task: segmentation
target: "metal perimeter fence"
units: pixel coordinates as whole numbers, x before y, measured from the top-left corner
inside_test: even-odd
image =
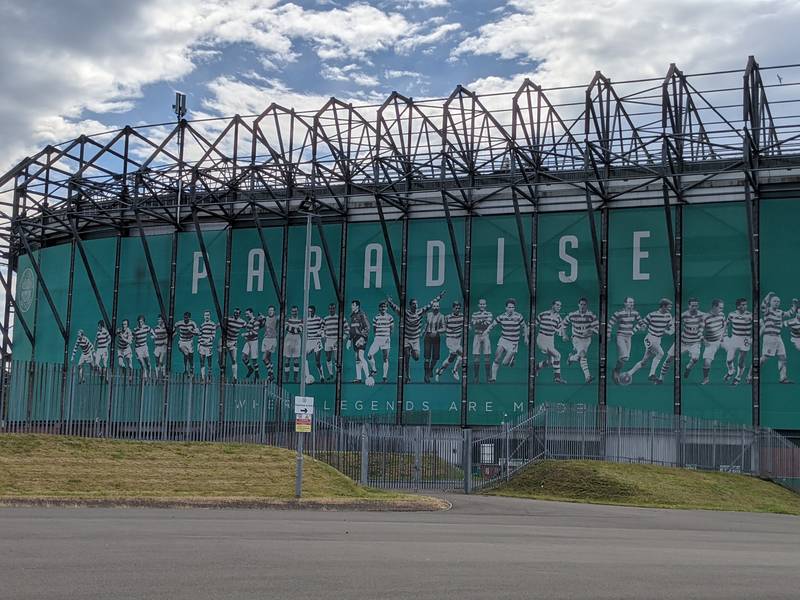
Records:
[[[771,429],[607,406],[539,404],[534,414],[496,426],[471,427],[397,424],[316,414],[311,434],[297,434],[294,430],[293,398],[284,390],[267,382],[224,383],[174,374],[160,378],[143,379],[138,371],[129,377],[52,364],[15,362],[5,374],[0,391],[0,433],[40,433],[133,440],[192,441],[264,444],[294,449],[300,435],[305,435],[304,452],[368,486],[391,489],[475,491],[502,483],[529,464],[544,459],[578,459],[650,464],[746,474],[768,478],[800,492],[800,447]]]

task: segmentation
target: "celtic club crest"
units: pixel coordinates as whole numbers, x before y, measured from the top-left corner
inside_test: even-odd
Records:
[[[35,281],[33,272],[30,268],[26,268],[20,277],[17,287],[17,303],[21,312],[27,312],[30,308],[33,302],[35,290]]]

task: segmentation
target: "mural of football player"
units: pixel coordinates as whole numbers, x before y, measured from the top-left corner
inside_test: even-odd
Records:
[[[521,336],[528,344],[529,334],[529,328],[522,314],[516,310],[517,304],[515,299],[510,298],[505,301],[505,311],[496,316],[486,331],[486,335],[498,325],[502,331],[496,347],[491,373],[490,383],[496,382],[500,366],[512,366],[519,348],[519,343]]]
[[[470,321],[470,327],[474,332],[472,344],[473,366],[473,383],[480,383],[480,378],[481,356],[483,356],[485,365],[485,373],[487,381],[491,378],[492,351],[490,338],[488,334],[488,330],[493,320],[493,314],[487,310],[487,302],[484,298],[478,299],[478,310],[472,313]]]
[[[541,313],[537,317],[538,332],[536,338],[537,348],[545,354],[545,359],[537,363],[537,373],[548,367],[552,367],[554,382],[562,384],[566,383],[561,374],[560,352],[555,345],[555,338],[558,334],[566,339],[564,328],[564,321],[560,313],[562,306],[561,300],[554,300],[550,309]]]
[[[368,386],[374,384],[374,379],[369,373],[370,371],[368,362],[366,358],[366,349],[370,328],[369,319],[361,308],[361,302],[356,299],[351,302],[351,312],[348,324],[346,348],[354,350],[355,358],[355,378],[352,382],[358,384],[362,383],[362,375]]]
[[[608,336],[611,337],[614,327],[616,327],[616,331],[617,361],[613,370],[612,375],[615,382],[619,384],[619,377],[630,357],[632,339],[635,329],[639,327],[642,322],[641,314],[635,309],[635,300],[631,297],[626,297],[624,301],[623,308],[615,312],[608,321]]]
[[[203,321],[199,327],[198,352],[200,363],[200,370],[201,378],[205,381],[210,381],[212,376],[213,350],[218,324],[212,321],[210,310],[205,310],[203,314]]]
[[[659,303],[659,308],[649,313],[644,319],[641,325],[637,326],[636,331],[640,329],[647,329],[644,341],[645,351],[643,357],[629,370],[625,374],[625,379],[622,383],[629,383],[637,372],[650,362],[649,380],[656,384],[662,382],[656,374],[661,359],[664,355],[662,344],[663,335],[674,335],[674,320],[671,313],[672,301],[666,298],[662,298]]]
[[[247,370],[245,377],[247,379],[253,376],[256,381],[260,378],[259,365],[259,333],[264,323],[262,315],[255,315],[254,310],[248,307],[245,311],[245,324],[243,328],[244,340],[244,344],[242,350],[242,361]]]
[[[747,310],[747,298],[737,298],[736,303],[736,310],[730,313],[727,320],[730,327],[730,334],[726,340],[726,361],[727,371],[725,379],[735,385],[739,384],[744,373],[747,353],[752,349],[753,314]],[[752,369],[751,364],[747,377],[749,382],[751,377],[750,373]]]
[[[157,319],[157,324],[152,330],[152,335],[154,342],[154,352],[156,376],[166,377],[167,367],[166,368],[167,350],[169,335],[163,318],[159,315]]]
[[[119,328],[116,333],[117,345],[117,352],[118,364],[122,370],[123,379],[126,375],[132,374],[133,367],[132,358],[132,348],[133,334],[129,326],[129,320],[123,319],[120,330]]]
[[[598,334],[599,322],[597,316],[588,309],[588,298],[579,298],[578,309],[567,315],[564,325],[571,329],[571,340],[573,349],[568,358],[568,363],[578,363],[583,373],[585,383],[591,383],[594,379],[589,369],[587,356],[593,335]]]
[[[684,368],[683,378],[688,379],[693,368],[700,359],[704,323],[706,315],[699,310],[699,300],[691,297],[688,301],[688,309],[682,313],[680,321],[681,331],[681,354],[689,354],[689,360]],[[667,352],[667,356],[662,365],[658,380],[663,381],[675,360],[675,346],[674,341]]]
[[[791,319],[797,311],[798,300],[793,300],[792,310],[787,311],[781,310],[781,298],[772,292],[769,292],[762,302],[761,309],[762,313],[761,320],[762,349],[760,359],[760,364],[762,368],[771,357],[777,357],[779,383],[786,384],[793,383],[787,377],[787,357],[784,343],[781,334],[786,320]]]
[[[306,335],[306,355],[304,358],[306,379],[307,383],[314,383],[314,378],[308,364],[308,356],[313,354],[316,371],[320,381],[324,381],[324,374],[322,369],[321,360],[322,348],[324,332],[324,323],[323,318],[316,313],[316,308],[313,304],[308,307],[308,314],[305,321]]]
[[[380,351],[382,355],[382,383],[388,382],[389,358],[391,339],[391,335],[394,328],[394,317],[387,312],[388,306],[387,301],[381,301],[378,306],[378,313],[374,316],[372,321],[373,339],[372,343],[367,354],[367,358],[369,365],[370,373],[373,377],[377,374],[375,355]]]
[[[441,365],[436,371],[434,380],[438,381],[441,374],[452,364],[452,376],[456,381],[460,380],[460,370],[463,354],[462,342],[465,320],[460,301],[455,300],[452,304],[452,312],[445,317],[445,341],[448,355]]]
[[[275,373],[273,357],[277,350],[278,344],[278,323],[279,319],[274,305],[267,306],[267,313],[263,318],[263,323],[264,335],[262,339],[261,347],[262,359],[265,366],[267,381],[271,383],[275,381]]]
[[[79,383],[83,383],[85,381],[84,370],[84,365],[89,365],[90,369],[94,362],[94,346],[82,329],[78,331],[76,342],[73,348],[71,356],[71,362],[75,362],[75,352],[80,351],[80,354],[78,362]]]
[[[703,376],[702,385],[708,385],[710,382],[710,373],[711,365],[721,345],[727,324],[726,317],[724,313],[724,302],[720,299],[712,300],[710,311],[705,316],[703,327]]]
[[[410,384],[411,380],[410,371],[411,359],[418,361],[420,357],[420,342],[422,334],[422,324],[423,318],[432,308],[434,302],[438,303],[445,294],[445,289],[438,294],[427,304],[420,307],[417,300],[413,298],[408,301],[408,306],[405,311],[404,318],[404,346],[405,382]],[[399,315],[401,308],[393,301],[391,297],[387,297],[387,301],[390,307],[394,311]]]
[[[337,358],[336,353],[338,349],[339,337],[339,316],[337,313],[337,305],[331,302],[328,307],[328,314],[323,318],[324,326],[324,341],[325,363],[327,370],[327,375],[326,380],[331,381],[335,381],[336,377],[336,362]]]
[[[441,336],[446,330],[444,314],[440,310],[440,303],[438,299],[432,302],[430,311],[427,313],[423,339],[424,379],[424,383],[430,383],[433,377],[434,371],[441,355]]]
[[[184,367],[184,375],[192,377],[194,373],[194,337],[199,335],[199,330],[196,324],[191,318],[191,313],[187,311],[183,313],[183,319],[178,323],[173,336],[177,335],[179,339],[178,343],[178,347],[183,357]]]
[[[102,375],[106,375],[108,366],[109,356],[109,351],[111,340],[111,336],[103,320],[99,320],[94,343],[95,348],[94,359],[94,366]]]
[[[234,310],[232,315],[225,317],[224,325],[220,341],[221,345],[220,352],[220,363],[224,354],[226,354],[230,361],[233,382],[238,382],[238,341],[240,333],[246,322],[242,317],[241,311],[237,306]]]
[[[151,367],[148,341],[152,334],[152,328],[146,324],[144,315],[139,315],[137,319],[137,327],[133,330],[134,342],[134,350],[138,361],[141,367],[144,379],[149,379]]]
[[[303,321],[299,313],[299,309],[296,305],[291,307],[289,316],[286,321],[283,344],[284,370],[284,381],[289,383],[289,376],[291,371],[292,383],[298,383],[299,379],[299,364],[302,340]]]

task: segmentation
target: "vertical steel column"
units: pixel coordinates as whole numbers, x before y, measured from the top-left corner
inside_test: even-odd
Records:
[[[599,314],[600,326],[598,335],[599,349],[599,366],[598,399],[600,406],[607,406],[607,376],[608,320],[608,263],[609,241],[609,229],[610,213],[608,207],[604,206],[601,210],[601,260],[602,264],[601,277],[598,282],[599,294]]]
[[[463,317],[462,342],[461,387],[461,425],[466,428],[469,424],[468,413],[468,394],[469,366],[468,359],[470,355],[468,351],[469,317],[471,309],[470,305],[471,289],[472,234],[472,212],[470,211],[465,218],[464,276],[464,293],[462,313]]]
[[[530,274],[533,287],[529,291],[529,298],[530,304],[529,308],[528,321],[529,328],[528,335],[528,416],[532,416],[535,410],[536,394],[536,376],[537,367],[534,332],[537,306],[536,286],[538,251],[539,206],[535,205],[531,217],[531,242],[530,265]]]
[[[72,321],[71,317],[73,302],[75,260],[76,242],[73,237],[70,249],[70,262],[68,282],[67,301],[65,326],[66,334],[65,339],[61,382],[62,382],[60,398],[60,415],[59,419],[63,430],[65,397],[66,391],[67,373],[69,369],[69,350],[71,334],[71,325]]]
[[[398,347],[398,379],[399,383],[397,399],[396,422],[399,426],[403,424],[406,364],[405,355],[405,333],[407,297],[408,253],[409,219],[409,215],[406,211],[402,217],[401,267],[400,271],[401,287],[398,293],[399,342]]]
[[[754,426],[760,426],[760,308],[761,296],[760,273],[760,195],[758,171],[759,167],[762,111],[761,101],[762,95],[759,67],[753,56],[749,56],[743,79],[743,116],[744,126],[743,157],[745,181],[745,205],[747,213],[748,236],[750,243],[750,260],[752,284],[753,343],[751,347],[752,391],[752,421]]]
[[[288,219],[288,202],[287,204],[287,215],[285,224],[283,226],[283,232],[281,266],[280,299],[279,298],[280,314],[280,318],[278,336],[278,346],[276,354],[277,360],[277,369],[276,380],[280,389],[283,383],[283,364],[284,356],[283,345],[285,333],[285,326],[287,310],[286,304],[289,237],[290,229]],[[276,421],[280,422],[283,406],[280,398],[276,405]],[[337,362],[342,351],[337,347]],[[341,330],[341,313],[340,315],[340,332]]]
[[[122,232],[119,231],[116,238],[115,255],[114,278],[112,300],[112,310],[109,349],[109,379],[107,387],[106,427],[105,436],[110,438],[113,413],[113,391],[115,380],[113,376],[115,371],[116,332],[117,328],[120,270],[122,245]]]
[[[230,284],[232,265],[232,243],[233,231],[232,226],[229,225],[226,232],[226,249],[223,291],[222,315],[220,319],[220,324],[221,328],[220,333],[222,337],[220,364],[220,382],[219,419],[218,423],[222,424],[224,420],[225,379],[226,373],[227,351],[225,338],[227,334],[227,318],[230,313]],[[217,306],[216,290],[211,276],[210,261],[206,259],[207,262],[206,269],[209,275],[209,281],[213,290],[213,297]],[[199,231],[197,235],[201,235]]]
[[[343,320],[346,301],[344,294],[346,283],[346,266],[348,235],[348,223],[346,215],[342,223],[338,286],[337,297],[337,301],[339,308],[339,337],[340,341],[337,345],[335,393],[335,415],[339,416],[341,412],[343,372],[342,348],[343,332]]]

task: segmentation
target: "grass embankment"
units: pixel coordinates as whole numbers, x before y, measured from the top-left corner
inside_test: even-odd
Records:
[[[649,507],[783,513],[800,515],[800,496],[776,484],[749,476],[646,465],[609,463],[592,461],[543,461],[530,466],[505,485],[485,492],[494,495],[550,500]]]
[[[312,506],[421,510],[443,508],[443,503],[436,499],[393,493],[362,487],[324,463],[305,457],[303,499],[298,503],[294,498],[295,453],[289,450],[257,445],[209,443],[142,442],[77,438],[41,435],[0,435],[0,504],[65,503],[112,505],[199,506]]]

